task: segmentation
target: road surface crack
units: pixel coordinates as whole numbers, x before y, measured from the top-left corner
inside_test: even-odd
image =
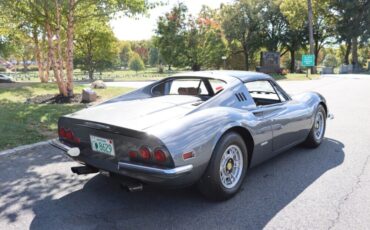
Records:
[[[370,160],[370,155],[366,158],[365,163],[364,163],[360,173],[356,178],[356,182],[352,187],[352,189],[341,198],[336,208],[336,218],[333,220],[331,220],[331,224],[328,229],[333,229],[338,222],[339,222],[341,215],[341,209],[344,204],[349,200],[351,196],[356,190],[356,189],[360,187],[361,179],[361,178],[364,174],[367,166]]]

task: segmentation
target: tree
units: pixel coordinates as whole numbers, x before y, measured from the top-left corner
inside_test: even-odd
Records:
[[[155,66],[159,64],[159,50],[155,47],[151,47],[149,50],[149,65],[151,66]]]
[[[324,66],[329,67],[336,67],[338,64],[338,62],[335,56],[336,55],[330,54],[326,55],[326,56],[323,62]]]
[[[345,56],[344,60],[346,64],[349,64],[349,55],[352,50],[352,62],[355,66],[355,68],[358,67],[358,49],[359,41],[364,43],[368,42],[370,36],[369,32],[370,16],[370,0],[356,0],[350,1],[340,0],[330,1],[330,6],[333,18],[334,18],[337,34],[337,38],[339,42],[345,42],[346,48]]]
[[[197,71],[201,69],[202,66],[213,67],[218,67],[221,65],[222,61],[221,57],[226,54],[226,41],[223,36],[220,23],[219,23],[210,16],[214,13],[208,8],[204,6],[198,16],[187,15],[187,8],[181,3],[174,7],[171,12],[167,13],[165,17],[160,17],[158,24],[157,33],[158,37],[155,39],[155,43],[168,66],[186,67],[190,66],[193,71]]]
[[[185,49],[185,41],[184,32],[186,27],[185,23],[187,8],[183,3],[179,3],[178,5],[173,8],[170,12],[165,14],[165,16],[160,16],[157,25],[156,33],[158,37],[155,39],[156,43],[155,44],[168,66],[168,69],[171,70],[171,66],[176,65],[181,65],[181,60],[183,53]]]
[[[89,20],[83,23],[80,23],[76,28],[75,42],[76,48],[76,64],[78,64],[81,69],[88,71],[89,78],[92,79],[95,71],[100,69],[100,71],[113,66],[113,63],[117,60],[118,56],[117,42],[112,30],[108,24],[108,20],[105,21],[101,19],[99,20]]]
[[[34,38],[35,44],[35,48],[40,37],[40,32],[45,33],[48,43],[48,62],[52,68],[61,95],[66,96],[73,96],[73,68],[74,46],[75,26],[90,19],[111,16],[118,12],[122,12],[126,15],[132,15],[144,12],[146,9],[155,5],[149,3],[145,0],[40,0],[20,1],[4,0],[0,2],[0,10],[20,26],[24,26],[30,28],[35,28]],[[38,60],[39,66],[39,71],[40,79],[43,68],[41,60]],[[42,49],[34,48],[36,53]],[[37,59],[43,55],[35,55]],[[65,67],[63,63],[64,59],[66,60]],[[62,50],[64,43],[66,48]],[[66,70],[66,76],[63,75]],[[94,7],[93,11],[89,10]]]
[[[314,47],[313,26],[313,15],[312,4],[311,0],[307,0],[308,16],[308,22],[309,34],[309,38],[310,54],[314,54]],[[316,72],[314,68],[312,68],[311,71]]]
[[[120,41],[119,46],[119,56],[122,67],[123,66],[127,68],[128,66],[129,60],[133,52],[131,49],[131,44],[129,42],[125,41]]]
[[[145,66],[144,67],[144,63],[140,57],[140,55],[136,53],[134,53],[130,59],[129,64],[130,69],[136,71],[136,73],[141,70],[144,70]]]
[[[241,52],[244,54],[245,62],[245,69],[248,70],[250,69],[250,59],[253,59],[255,53],[259,50],[262,45],[261,39],[262,35],[261,33],[263,24],[261,23],[262,19],[260,12],[261,10],[261,2],[257,0],[246,0],[242,1],[240,0],[232,5],[228,5],[224,6],[221,12],[223,20],[222,25],[225,35],[229,43],[236,42],[240,43],[242,50],[236,52]]]
[[[261,13],[263,26],[262,30],[263,36],[261,37],[263,41],[263,46],[269,51],[279,52],[277,51],[284,52],[281,50],[283,41],[287,31],[287,23],[286,19],[280,9],[281,1],[271,0],[263,0]]]

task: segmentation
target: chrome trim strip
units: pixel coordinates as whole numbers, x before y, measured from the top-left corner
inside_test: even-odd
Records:
[[[50,141],[50,144],[55,147],[59,149],[67,152],[69,150],[73,148],[71,147],[69,147],[69,146],[62,143],[57,139],[54,139]]]
[[[170,176],[173,175],[177,175],[189,172],[193,169],[193,165],[186,165],[170,169],[163,169],[134,164],[123,162],[119,162],[118,165],[118,170],[125,169],[139,172],[155,174],[160,175],[166,175]]]

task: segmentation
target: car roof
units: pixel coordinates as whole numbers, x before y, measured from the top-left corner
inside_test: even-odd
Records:
[[[222,70],[218,70],[214,71],[203,71],[189,72],[181,73],[173,75],[173,77],[201,77],[214,78],[227,81],[231,80],[232,78],[242,80],[240,81],[246,82],[260,80],[269,80],[273,79],[272,77],[266,74],[257,72],[247,71]]]

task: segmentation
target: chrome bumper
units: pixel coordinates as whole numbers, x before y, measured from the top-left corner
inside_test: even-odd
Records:
[[[118,170],[123,170],[121,169],[127,170],[134,171],[142,173],[154,174],[159,175],[169,176],[176,175],[184,174],[189,172],[193,170],[193,165],[188,165],[180,166],[175,168],[167,169],[163,169],[154,167],[150,167],[146,166],[133,164],[124,162],[119,162],[118,165]]]
[[[161,176],[174,176],[191,172],[193,168],[193,165],[189,164],[189,165],[180,166],[175,168],[165,169],[140,165],[130,163],[122,162],[118,162],[118,171],[123,170],[125,170],[140,173],[151,174]],[[80,153],[80,149],[76,147],[71,147],[65,144],[64,144],[57,139],[55,139],[50,141],[50,144],[55,147],[61,150],[66,152],[69,156],[74,157],[78,157]]]
[[[79,156],[80,152],[80,149],[76,147],[71,147],[65,144],[64,144],[57,139],[54,139],[50,141],[50,144],[55,147],[61,150],[66,152],[69,156],[74,157],[75,157]]]

